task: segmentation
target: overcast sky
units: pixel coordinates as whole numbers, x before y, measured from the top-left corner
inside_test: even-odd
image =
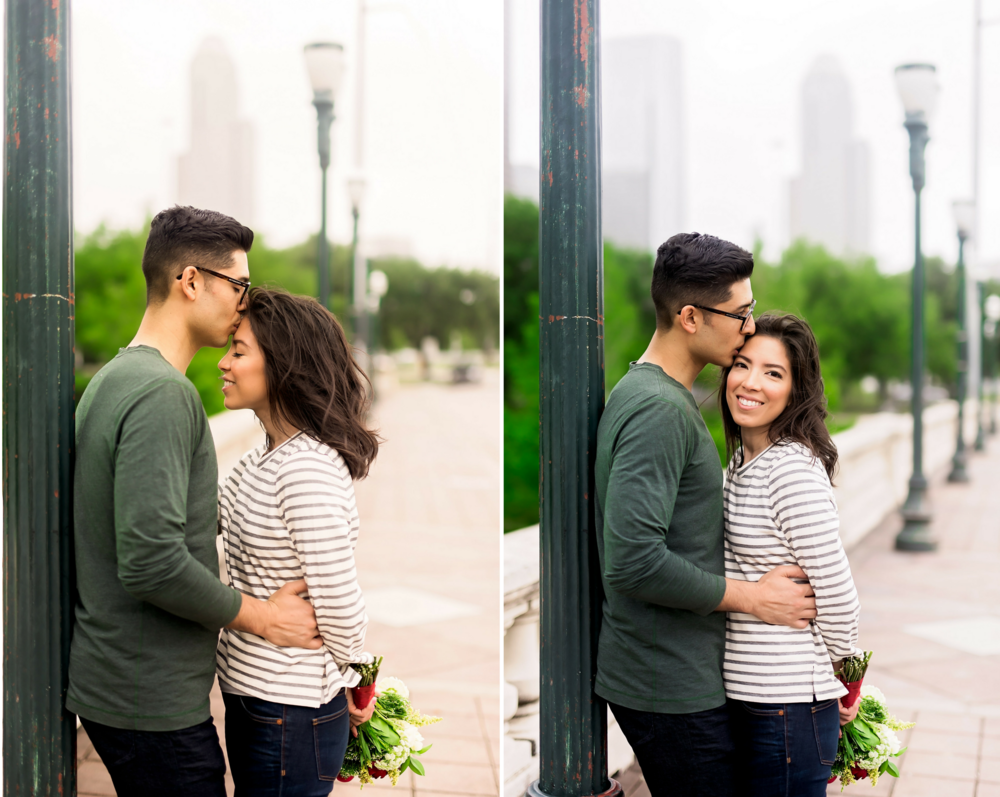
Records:
[[[72,1],[74,185],[76,230],[88,233],[103,221],[113,226],[137,226],[146,216],[177,201],[177,157],[189,148],[190,62],[201,41],[210,36],[222,38],[235,64],[241,116],[254,124],[256,139],[256,205],[254,227],[274,246],[300,242],[319,228],[320,175],[316,139],[316,116],[301,49],[309,41],[328,40],[343,43],[348,69],[335,109],[328,223],[333,240],[350,241],[350,215],[345,181],[353,166],[355,51],[357,0],[297,0],[292,4],[257,0],[172,0],[168,3],[137,3],[132,0],[76,0]],[[426,265],[444,264],[499,272],[502,248],[502,3],[437,0],[393,0],[368,3],[365,165],[370,184],[361,229],[370,236],[407,242]]]
[[[941,87],[939,107],[931,123],[924,197],[924,252],[953,259],[958,253],[950,202],[971,195],[973,0],[713,0],[697,3],[662,0],[608,0],[601,5],[602,38],[658,33],[677,36],[683,47],[684,128],[687,142],[687,227],[692,230],[716,234],[749,247],[758,232],[765,241],[765,255],[775,257],[788,242],[788,181],[798,172],[801,84],[816,58],[828,52],[838,58],[852,86],[856,137],[869,141],[871,157],[871,242],[881,268],[889,272],[911,267],[913,258],[913,193],[908,171],[908,138],[892,74],[896,65],[917,61],[936,64]],[[1000,262],[1000,92],[1000,26],[984,28],[981,174],[981,262]],[[538,164],[538,0],[513,0],[511,158],[514,162]],[[1000,20],[1000,0],[983,0],[983,18]]]

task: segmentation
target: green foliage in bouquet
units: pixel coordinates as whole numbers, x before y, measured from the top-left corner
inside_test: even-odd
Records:
[[[361,675],[361,679],[356,686],[369,686],[376,683],[378,674],[383,658],[379,656],[370,663],[351,663],[350,666]]]
[[[845,683],[854,683],[863,679],[867,671],[873,652],[869,651],[860,656],[853,656],[848,658],[843,661],[839,674],[841,680]]]

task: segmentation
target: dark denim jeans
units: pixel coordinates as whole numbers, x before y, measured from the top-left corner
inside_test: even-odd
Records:
[[[119,797],[226,797],[224,777],[225,763],[215,726],[211,718],[200,724],[176,731],[138,731],[113,728],[81,717],[81,721],[94,747],[107,768]]]
[[[749,797],[821,797],[827,793],[827,784],[838,747],[839,717],[838,699],[807,703],[767,704],[730,700],[739,765],[748,778],[745,794]]]
[[[346,696],[343,690],[332,700],[316,709],[276,703],[256,698],[223,694],[226,708],[225,726],[227,749],[237,797],[323,797],[329,794],[342,764],[350,733],[350,722]]]
[[[735,750],[730,730],[729,710],[726,705],[711,710],[687,714],[663,714],[639,711],[611,703],[612,711],[634,752],[651,795],[682,795],[686,797],[736,797],[734,759]]]

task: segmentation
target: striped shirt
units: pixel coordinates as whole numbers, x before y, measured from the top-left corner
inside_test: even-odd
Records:
[[[860,604],[839,533],[839,521],[831,483],[821,462],[804,446],[795,442],[772,446],[727,477],[724,490],[726,578],[755,582],[778,565],[798,565],[807,575],[816,597],[817,616],[805,630],[767,624],[752,615],[734,612],[728,614],[723,675],[728,698],[759,703],[792,703],[835,698],[846,694],[846,688],[835,678],[832,663],[856,654]]]
[[[340,453],[300,432],[268,453],[265,444],[245,455],[220,487],[220,518],[228,582],[241,592],[263,601],[285,583],[305,578],[324,645],[320,650],[278,647],[259,636],[230,629],[222,630],[217,653],[217,668],[221,690],[291,705],[315,707],[331,701],[343,687],[355,685],[361,676],[347,665],[373,659],[363,649],[368,620],[355,569],[354,552],[360,527],[351,476]]]

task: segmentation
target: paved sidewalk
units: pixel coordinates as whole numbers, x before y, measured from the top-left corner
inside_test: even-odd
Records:
[[[1000,797],[1000,437],[990,437],[985,453],[970,453],[969,469],[971,484],[948,484],[940,473],[930,491],[934,515],[932,529],[940,548],[934,553],[900,553],[893,550],[894,539],[903,522],[895,514],[848,553],[861,601],[861,647],[875,651],[866,681],[885,692],[892,712],[918,726],[900,736],[909,749],[900,760],[901,778],[883,777],[874,789],[864,782],[844,791],[898,797]],[[840,794],[840,785],[834,784],[828,793]]]
[[[452,386],[425,384],[404,386],[380,399],[375,421],[386,441],[368,479],[355,485],[362,526],[356,557],[371,620],[365,648],[384,657],[383,675],[395,675],[407,682],[413,703],[425,713],[443,716],[445,721],[422,730],[432,749],[423,757],[427,777],[406,773],[396,788],[397,795],[499,795],[501,643],[500,522],[500,387],[497,369],[487,368],[481,384]],[[107,773],[81,729],[80,734],[79,795],[115,795]],[[213,696],[213,715],[223,737],[224,710],[217,686]],[[335,794],[358,793],[357,782],[336,785]],[[376,796],[391,787],[386,779],[364,790]]]

